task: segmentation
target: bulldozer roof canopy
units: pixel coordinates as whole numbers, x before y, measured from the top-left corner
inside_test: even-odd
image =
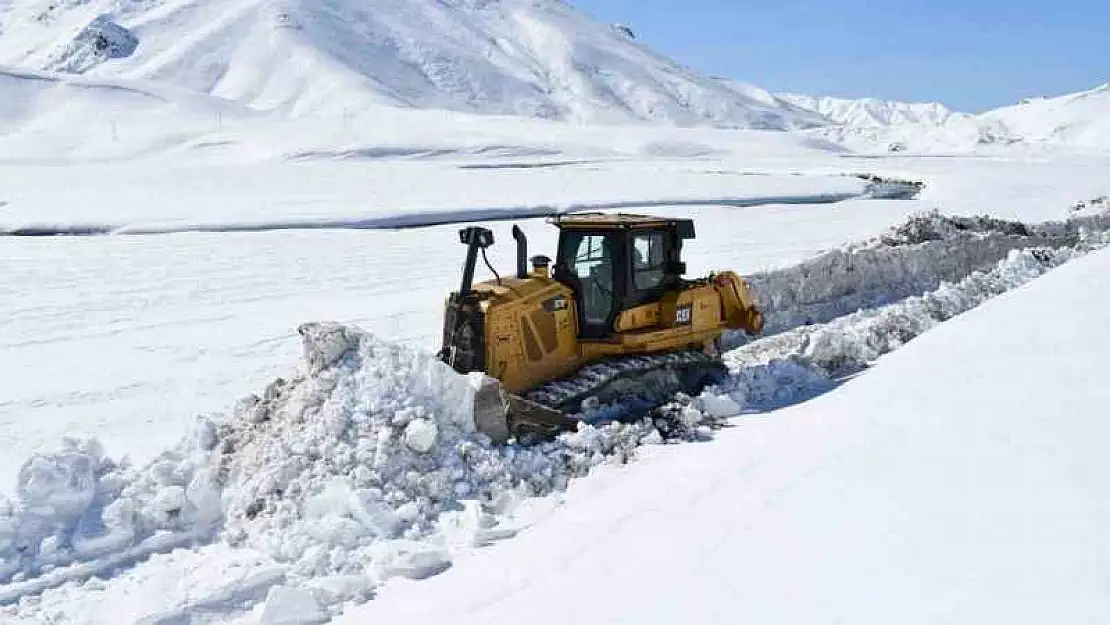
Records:
[[[580,213],[556,216],[550,222],[561,228],[617,229],[630,228],[676,228],[682,234],[689,232],[689,237],[684,235],[683,238],[692,238],[694,229],[692,220],[669,218],[638,214],[616,213]]]

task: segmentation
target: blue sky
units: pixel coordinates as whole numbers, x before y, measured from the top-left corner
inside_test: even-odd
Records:
[[[1086,89],[1110,81],[1110,0],[764,0],[570,0],[574,4],[603,21],[629,23],[642,42],[701,72],[737,78],[772,90],[852,97],[870,96],[889,99],[939,101],[959,110],[979,111],[1016,102],[1019,98],[1035,95],[1055,95]]]

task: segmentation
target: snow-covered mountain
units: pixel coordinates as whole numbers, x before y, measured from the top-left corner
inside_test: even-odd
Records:
[[[993,110],[977,117],[986,125],[994,124],[1005,128],[1010,137],[1025,143],[1058,143],[1091,148],[1110,148],[1110,82],[1090,90],[1056,97],[1028,99],[1016,105]]]
[[[706,125],[783,130],[813,126],[821,121],[794,109],[761,104],[640,45],[628,27],[603,24],[557,0],[10,0],[0,4],[0,63],[23,68],[161,81],[244,103],[252,108],[300,114],[357,110],[381,104],[560,119],[589,123],[644,121],[676,125]]]
[[[965,115],[951,110],[943,104],[935,102],[924,103],[883,100],[872,98],[853,99],[830,97],[821,97],[799,94],[778,94],[772,97],[803,109],[813,111],[839,124],[864,127],[877,127],[911,123],[940,124]]]
[[[661,125],[800,130],[860,151],[962,152],[1020,144],[1106,149],[1110,144],[1110,85],[1067,96],[1035,100],[977,115],[955,112],[941,104],[777,94],[744,82],[704,76],[643,46],[629,26],[602,24],[559,0],[41,0],[0,0],[0,65],[14,66],[21,77],[40,71],[81,75],[102,84],[157,86],[173,93],[213,96],[250,109],[300,116],[318,114],[347,118],[372,111],[387,126],[394,119],[383,106],[563,120],[584,124],[646,122]],[[30,90],[9,80],[0,85],[0,116],[53,127],[61,115],[47,98],[28,102]]]
[[[802,107],[810,107],[836,123],[829,126],[813,129],[813,133],[856,150],[869,151],[962,152],[1011,146],[1050,148],[1076,148],[1096,151],[1110,149],[1110,83],[1090,90],[1055,97],[1026,99],[1018,104],[977,114],[954,112],[937,103],[919,104],[881,101],[872,99],[848,100],[791,95],[779,95],[783,100]]]
[[[718,82],[748,102],[750,107],[757,109],[764,109],[770,113],[786,111],[792,118],[805,121],[803,125],[813,127],[822,127],[831,125],[840,121],[819,111],[814,107],[808,106],[777,95],[767,90],[752,84],[722,77],[714,77]]]

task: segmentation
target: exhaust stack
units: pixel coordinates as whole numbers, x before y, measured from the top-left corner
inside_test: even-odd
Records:
[[[527,239],[524,233],[518,226],[514,225],[512,231],[512,235],[517,244],[517,257],[516,261],[517,277],[521,279],[528,279],[527,262]]]

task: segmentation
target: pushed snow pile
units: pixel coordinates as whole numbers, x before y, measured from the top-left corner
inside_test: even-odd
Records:
[[[148,548],[158,550],[166,548],[165,538],[155,537],[164,531],[179,535],[184,543],[211,530],[221,515],[218,489],[203,468],[213,440],[211,422],[202,421],[197,433],[174,450],[167,451],[148,466],[140,469],[108,458],[96,442],[65,441],[60,453],[32,456],[20,469],[16,501],[7,501],[0,494],[0,582],[29,578],[78,562],[93,561],[84,576],[121,563],[111,556],[134,550],[123,558],[140,557]],[[0,604],[8,595],[8,591],[0,587]]]
[[[1101,213],[1110,210],[1110,195],[1103,195],[1092,199],[1079,202],[1070,207],[1069,211],[1074,214],[1088,215]]]
[[[766,315],[766,333],[774,333],[801,325],[825,322],[863,308],[872,308],[936,289],[944,282],[958,281],[976,271],[990,269],[1014,250],[1035,247],[1058,248],[1074,246],[1086,235],[1110,229],[1110,215],[1099,213],[1037,224],[1028,224],[989,217],[954,217],[931,212],[912,216],[874,239],[830,250],[792,267],[752,275],[747,278],[757,302]]]
[[[726,359],[732,374],[720,387],[712,390],[746,407],[768,408],[830,389],[838,380],[866,369],[880,357],[896,350],[927,331],[998,296],[1037,278],[1054,268],[1092,250],[1110,244],[1110,234],[1104,232],[1087,240],[1078,248],[1012,250],[995,268],[973,274],[954,284],[944,284],[936,290],[882,307],[862,310],[824,324],[800,327],[746,345],[727,354]]]
[[[529,448],[499,447],[475,431],[471,420],[472,382],[429,355],[339,324],[315,323],[301,326],[305,362],[297,376],[272,382],[262,395],[241,399],[228,417],[199,419],[195,432],[144,468],[107,458],[96,443],[68,442],[59,453],[33,456],[21,470],[17,499],[0,501],[0,579],[0,605],[69,581],[104,573],[168,548],[217,540],[252,548],[291,568],[291,579],[352,577],[362,581],[345,585],[344,599],[359,598],[377,583],[392,576],[424,577],[449,567],[454,552],[512,534],[519,529],[518,507],[525,500],[563,490],[568,481],[603,463],[624,463],[643,442],[663,442],[663,436],[648,422],[582,428],[553,442]]]
[[[629,455],[648,432],[646,426],[616,425],[565,436],[553,443],[531,448],[497,447],[475,432],[471,418],[472,380],[457,374],[434,357],[338,324],[307,324],[301,327],[308,375],[270,385],[263,397],[242,401],[231,420],[221,428],[220,473],[224,484],[228,540],[267,552],[280,561],[292,562],[304,576],[374,573],[377,580],[397,574],[419,578],[449,566],[454,543],[479,544],[509,530],[495,527],[522,499],[550,494],[599,463]]]
[[[57,53],[57,57],[46,65],[45,70],[72,73],[83,73],[106,61],[125,58],[134,53],[139,44],[139,40],[132,32],[115,22],[107,14],[96,18],[76,35],[72,41]]]
[[[0,606],[66,583],[100,575],[110,575],[113,571],[132,565],[152,555],[208,539],[220,514],[219,493],[203,471],[198,471],[198,456],[167,452],[149,466],[139,470],[103,457],[98,445],[69,442],[58,454],[33,456],[20,471],[18,497],[10,502],[0,495]]]

